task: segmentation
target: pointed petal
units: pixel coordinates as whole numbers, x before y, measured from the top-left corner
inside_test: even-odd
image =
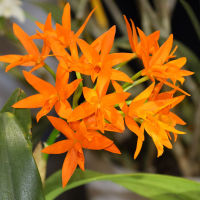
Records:
[[[185,125],[186,124],[183,120],[173,113],[171,111],[170,113],[169,111],[168,116],[174,120],[174,122],[175,120],[177,124]]]
[[[135,49],[133,41],[133,37],[131,28],[129,23],[125,15],[124,16],[124,17],[126,25],[128,36],[129,41],[132,51],[135,52]]]
[[[62,87],[68,84],[69,75],[69,71],[68,73],[65,69],[62,68],[60,64],[59,64],[57,69],[56,76],[56,80],[55,87],[58,92],[60,91]]]
[[[95,90],[94,89],[86,88],[88,87],[83,87],[83,94],[86,101],[90,103],[94,103],[98,102],[98,96]]]
[[[73,130],[71,130],[71,129],[67,123],[67,122],[59,118],[54,117],[50,116],[47,116],[47,117],[51,123],[54,127],[56,129],[62,133],[69,139],[73,140],[75,139]]]
[[[173,132],[171,133],[183,134],[187,134],[185,132],[179,131],[177,130],[173,127],[159,121],[158,122],[162,127],[163,128],[168,131]]]
[[[30,73],[31,73],[36,70],[44,66],[44,64],[46,63],[42,62],[38,64],[33,67],[29,72]]]
[[[104,96],[105,96],[106,93],[110,82],[111,72],[111,68],[107,67],[108,68],[104,67],[99,74],[97,81],[96,87],[96,91],[98,95],[99,99],[100,99]]]
[[[44,24],[43,24],[39,22],[35,21],[36,25],[44,32]]]
[[[76,31],[75,37],[78,38],[84,29],[91,16],[97,7],[95,7],[90,13],[83,24],[77,32]]]
[[[115,144],[114,143],[112,144],[108,147],[107,146],[104,150],[114,153],[119,154],[121,154],[120,150],[119,150]]]
[[[44,31],[52,31],[52,27],[51,18],[51,13],[49,13],[46,20],[44,27]]]
[[[110,54],[105,57],[104,62],[105,66],[106,64],[109,65],[111,67],[112,67],[118,64],[126,61],[131,59],[131,58],[135,56],[135,54],[133,53],[112,53],[114,54]]]
[[[115,34],[116,30],[116,26],[112,26],[114,27],[111,27],[109,31],[107,31],[105,36],[104,37],[102,41],[101,52],[101,62],[103,62],[105,58],[110,52],[113,45]]]
[[[97,51],[86,42],[85,41],[81,39],[77,39],[77,42],[82,52],[85,56],[89,62],[90,63],[94,65],[100,61],[100,57]]]
[[[110,106],[113,105],[118,104],[125,101],[131,94],[127,92],[121,92],[123,93],[119,92],[121,93],[114,93],[106,95],[102,97],[101,101],[104,107]]]
[[[104,109],[104,118],[110,122],[115,126],[121,130],[125,130],[124,121],[123,117],[122,116],[115,108],[111,107],[109,108]]]
[[[57,114],[61,117],[65,119],[69,119],[68,118],[72,112],[72,109],[68,101],[67,100],[65,101],[64,102],[60,100],[61,101],[57,101],[55,105],[55,109]]]
[[[40,53],[37,47],[33,41],[29,39],[29,35],[24,32],[18,25],[14,23],[13,25],[13,29],[14,33],[16,36],[20,41],[28,53],[31,54],[35,55],[40,56]]]
[[[55,93],[56,93],[56,91],[54,87],[54,86],[47,82],[39,78],[28,72],[24,71],[23,72],[23,73],[28,83],[34,87],[37,91],[44,95],[51,95]]]
[[[71,140],[62,140],[64,141],[60,141],[53,144],[49,146],[48,146],[41,151],[42,153],[51,154],[60,154],[64,153],[68,151],[73,148],[74,142]]]
[[[134,159],[136,159],[138,155],[141,150],[143,142],[138,136],[137,143],[136,150],[134,154]]]
[[[80,143],[78,142],[76,142],[74,146],[74,150],[75,149],[78,161],[78,166],[79,164],[80,169],[84,171],[84,164],[85,160],[82,148]]]
[[[80,119],[82,119],[94,113],[95,111],[95,107],[94,105],[87,102],[84,103],[75,108],[72,113],[69,117],[68,120],[69,122],[76,121]]]
[[[1,62],[12,63],[20,60],[23,56],[21,55],[9,54],[11,55],[6,55],[0,56],[0,60]]]
[[[105,149],[105,148],[110,146],[113,142],[113,141],[107,138],[101,134],[95,131],[89,131],[89,132],[94,134],[94,136],[92,140],[89,142],[86,138],[83,142],[82,140],[82,147],[87,149],[98,150]]]
[[[150,67],[151,66],[158,64],[156,65],[162,65],[165,61],[170,53],[172,47],[173,39],[173,35],[171,34],[164,44],[160,47],[158,51],[154,54],[149,63]]]
[[[50,98],[42,94],[35,94],[37,95],[33,95],[26,98],[15,103],[12,107],[17,108],[35,108],[42,107],[45,102]]]
[[[112,69],[111,72],[111,80],[115,80],[127,82],[132,83],[134,82],[132,81],[131,78],[128,77],[125,73],[118,70]]]
[[[65,30],[66,30],[66,34],[70,33],[68,32],[71,31],[71,16],[70,9],[70,5],[71,4],[67,3],[64,8],[62,18],[62,25]]]
[[[68,151],[70,152],[68,152],[63,164],[62,171],[62,182],[63,188],[65,187],[69,180],[75,170],[77,166],[78,162],[77,156],[75,151],[73,147],[72,149]]]
[[[125,116],[125,122],[128,128],[138,136],[139,139],[140,137],[140,140],[144,141],[144,134],[143,133],[136,122],[135,121],[135,120],[128,116]]]
[[[69,84],[68,84],[65,86],[63,88],[63,96],[65,98],[63,99],[68,99],[74,92],[77,88],[80,83],[81,83],[82,79],[76,79],[76,80],[72,82]],[[61,95],[62,91],[60,94],[59,92],[60,96],[61,100],[62,98],[61,96],[62,94]]]

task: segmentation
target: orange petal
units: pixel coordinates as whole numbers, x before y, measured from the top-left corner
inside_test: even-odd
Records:
[[[100,57],[97,51],[86,42],[85,41],[81,39],[77,39],[77,42],[82,52],[85,56],[89,62],[89,63],[94,64],[94,65],[100,61]]]
[[[144,141],[144,134],[143,133],[136,122],[135,121],[135,120],[128,116],[125,116],[125,122],[128,128],[137,135],[140,139],[140,140]]]
[[[12,63],[20,60],[23,56],[19,55],[11,54],[10,55],[6,55],[0,56],[0,60],[1,62]]]
[[[126,25],[128,36],[129,42],[133,52],[135,52],[135,47],[133,41],[133,37],[131,28],[127,19],[125,15],[124,16],[124,17]]]
[[[112,144],[108,147],[107,146],[104,150],[114,153],[119,154],[121,154],[120,150],[119,150],[115,144],[114,143]]]
[[[102,97],[101,101],[104,107],[105,107],[121,103],[125,101],[131,94],[127,92],[123,92],[121,93],[114,93],[106,95]]]
[[[46,63],[42,62],[38,64],[33,67],[29,72],[30,73],[31,73],[36,70],[44,66],[45,64]]]
[[[97,7],[95,7],[90,13],[83,24],[77,32],[76,31],[75,37],[78,38],[84,29],[91,16]]]
[[[72,112],[72,109],[68,101],[67,100],[65,101],[64,102],[60,100],[61,101],[57,101],[55,105],[55,109],[57,114],[61,117],[65,119],[69,119],[68,118]]]
[[[127,82],[132,83],[134,82],[132,81],[131,78],[128,77],[125,73],[118,70],[112,69],[111,72],[111,80],[115,80]]]
[[[138,136],[137,143],[136,150],[134,154],[134,159],[136,159],[138,155],[141,150],[143,142]]]
[[[61,154],[66,152],[70,150],[74,145],[74,141],[70,140],[62,140],[64,141],[60,141],[53,144],[49,146],[48,146],[41,151],[42,153],[51,154]]]
[[[44,32],[44,24],[43,24],[39,22],[35,21],[36,25]]]
[[[19,101],[15,103],[12,107],[17,108],[35,108],[42,107],[45,102],[50,98],[42,94],[35,94],[37,95],[33,95]]]
[[[29,39],[29,35],[24,32],[17,24],[13,23],[13,29],[14,33],[16,36],[20,41],[29,54],[31,54],[35,55],[40,56],[40,53],[37,47],[33,41]]]
[[[47,82],[39,78],[28,72],[24,71],[23,72],[23,73],[28,83],[34,87],[37,91],[44,95],[51,95],[55,93],[56,93],[56,91],[54,87],[54,86]]]
[[[86,138],[83,142],[82,140],[82,147],[87,149],[98,150],[105,149],[105,148],[110,146],[113,142],[113,141],[107,138],[101,134],[95,131],[91,131],[91,129],[89,132],[94,134],[94,136],[92,140],[89,142]]]
[[[154,54],[149,63],[150,66],[157,65],[162,65],[164,63],[168,56],[171,50],[173,41],[173,35],[171,34],[164,44],[160,47],[158,51]]]
[[[47,116],[47,117],[51,123],[54,127],[56,129],[62,133],[69,139],[73,140],[75,139],[73,130],[71,130],[71,129],[67,123],[67,122],[59,118],[54,117],[50,116]]]
[[[111,72],[111,68],[107,67],[108,68],[104,67],[99,74],[99,76],[97,80],[96,89],[96,91],[98,95],[99,99],[101,99],[106,93],[110,82]]]
[[[63,188],[65,187],[69,180],[75,170],[77,166],[78,162],[77,156],[75,151],[73,147],[72,149],[68,151],[70,152],[68,152],[63,164],[62,171],[62,182]]]
[[[124,130],[125,129],[123,117],[122,116],[115,108],[111,107],[110,108],[106,107],[108,108],[104,109],[104,113],[105,111],[104,115],[105,119],[112,123],[115,126],[121,130]]]
[[[75,108],[72,113],[69,117],[68,120],[69,122],[76,121],[80,119],[82,119],[94,113],[95,111],[95,107],[94,105],[87,102],[84,103]]]
[[[69,72],[68,72],[60,66],[60,63],[57,68],[56,76],[56,80],[55,87],[58,92],[62,89],[61,88],[67,84],[68,84],[69,74]]]
[[[49,13],[46,20],[44,27],[44,31],[52,31],[52,27],[51,18],[51,13]]]
[[[169,111],[168,116],[174,120],[174,122],[175,120],[177,124],[185,125],[186,124],[183,120],[173,113],[171,111],[170,113]]]
[[[112,67],[118,64],[126,61],[131,59],[131,58],[135,56],[135,54],[133,53],[112,53],[114,54],[110,54],[105,57],[104,62],[105,66],[106,64],[109,65],[111,67]]]
[[[116,26],[114,26],[110,28],[109,31],[107,31],[105,36],[104,37],[102,41],[101,50],[101,61],[102,63],[104,59],[109,53],[110,52],[113,45],[115,34],[116,30]]]
[[[64,8],[62,18],[62,25],[65,30],[66,30],[66,34],[68,34],[71,30],[71,16],[70,9],[70,5],[71,4],[67,3]]]
[[[92,104],[93,103],[99,102],[98,101],[98,96],[95,90],[94,89],[86,88],[88,87],[83,87],[83,94],[86,101]]]
[[[78,142],[76,142],[74,146],[74,150],[75,149],[78,161],[78,166],[79,164],[80,169],[84,171],[84,163],[85,161],[83,151],[80,143]]]

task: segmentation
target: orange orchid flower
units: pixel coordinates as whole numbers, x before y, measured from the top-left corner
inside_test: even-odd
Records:
[[[122,110],[126,115],[125,118],[125,122],[128,128],[135,133],[138,137],[137,145],[134,157],[135,158],[137,157],[141,149],[144,138],[144,128],[147,133],[151,136],[157,148],[158,152],[158,156],[163,155],[163,145],[168,148],[172,148],[169,138],[171,139],[169,132],[172,132],[176,138],[176,134],[185,134],[185,132],[178,131],[173,127],[177,124],[186,124],[180,118],[171,112],[169,110],[182,101],[185,96],[183,95],[179,97],[173,98],[173,92],[162,93],[158,95],[157,92],[160,89],[156,88],[155,90],[154,87],[154,82],[150,86],[135,98],[132,101],[129,107],[124,102],[119,105]],[[114,86],[117,92],[120,92],[122,88],[114,82]],[[139,119],[141,123],[141,127],[139,127],[133,118]],[[151,97],[152,99],[154,96],[154,100],[146,102],[149,97],[152,94],[153,90],[154,88],[154,93]],[[161,83],[158,87],[162,87]]]
[[[48,55],[51,49],[44,44],[42,50],[41,55],[37,47],[34,42],[30,40],[28,35],[16,24],[14,22],[13,27],[14,33],[16,36],[20,41],[28,53],[28,55],[18,55],[12,54],[8,55],[0,56],[0,61],[8,63],[10,63],[6,68],[6,72],[12,68],[18,66],[18,65],[27,66],[34,66],[30,72],[32,72],[39,68],[43,67],[45,64],[44,60],[45,60]]]
[[[120,154],[119,150],[112,141],[99,133],[93,130],[87,130],[87,128],[84,122],[84,121],[75,124],[76,133],[73,129],[71,129],[67,122],[61,119],[55,117],[51,117],[49,116],[48,118],[54,127],[59,131],[65,135],[68,139],[60,141],[47,147],[42,150],[43,153],[52,154],[59,154],[64,153],[68,151],[67,155],[64,161],[62,169],[62,182],[63,188],[65,187],[77,166],[78,165],[84,172],[84,163],[85,161],[83,152],[82,148],[90,149],[95,150],[99,150],[103,149],[110,152]]]
[[[112,67],[120,63],[128,60],[132,58],[135,54],[131,53],[117,53],[109,54],[113,45],[116,28],[115,26],[111,27],[109,31],[106,32],[101,44],[100,54],[99,56],[99,51],[98,51],[90,45],[83,40],[81,39],[77,39],[77,42],[83,54],[87,59],[87,64],[90,69],[90,74],[86,74],[91,76],[91,78],[93,82],[95,81],[102,69],[106,67],[111,68],[111,80],[116,80],[128,82],[132,83],[133,82],[127,75],[122,72],[118,70],[112,69]]]
[[[130,93],[123,92],[121,93],[115,93],[106,95],[107,90],[109,85],[111,73],[111,70],[104,68],[101,72],[98,79],[97,80],[96,90],[85,87],[83,87],[83,93],[86,100],[86,102],[81,104],[73,110],[72,114],[68,117],[68,122],[77,121],[77,120],[85,118],[95,113],[96,120],[98,128],[102,133],[104,133],[104,129],[105,123],[104,119],[108,120],[110,122],[115,126],[121,130],[124,130],[124,123],[123,118],[119,112],[113,107],[114,105],[124,101],[130,96]]]
[[[145,69],[142,70],[142,76],[148,75],[150,78],[154,83],[155,79],[155,78],[160,81],[162,81],[167,85],[173,88],[178,90],[187,95],[190,96],[190,95],[181,89],[174,85],[178,79],[183,85],[184,80],[183,76],[188,76],[193,74],[195,73],[185,70],[181,70],[181,68],[186,62],[186,58],[184,57],[172,61],[166,62],[166,61],[173,56],[174,51],[170,54],[171,49],[172,47],[173,39],[173,35],[171,34],[164,44],[156,51],[155,51],[151,57],[149,55],[149,51],[147,38],[143,32],[139,29],[138,30],[141,39],[141,43],[143,48],[142,51],[142,59]],[[172,84],[166,80],[168,79],[168,78],[171,79],[174,84]],[[176,49],[178,47],[175,47],[175,51]]]
[[[44,25],[38,22],[36,22],[37,26],[43,31],[43,33],[37,32],[38,33],[30,37],[33,39],[39,39],[48,40],[49,38],[53,38],[54,40],[58,40],[63,46],[64,48],[68,47],[70,39],[68,38],[70,37],[69,34],[71,31],[71,16],[70,5],[68,2],[64,8],[64,9],[62,17],[62,25],[58,24],[56,24],[56,29],[55,31],[52,27],[51,18],[51,12],[47,17],[47,19]],[[81,34],[94,11],[95,11],[96,7],[90,12],[90,13],[83,24],[73,37],[78,38]]]
[[[31,85],[40,93],[26,98],[18,102],[13,105],[14,108],[35,108],[42,107],[42,108],[38,113],[36,117],[37,121],[43,116],[49,113],[50,111],[53,107],[55,104],[55,109],[58,115],[63,118],[67,119],[71,113],[72,109],[69,103],[66,99],[67,99],[71,96],[78,86],[82,79],[78,79],[68,84],[69,74],[69,73],[64,70],[60,67],[58,65],[57,71],[56,82],[55,87],[49,83],[25,71],[23,71],[23,73],[26,79],[29,83]]]
[[[131,27],[125,15],[124,16],[124,17],[127,29],[129,41],[130,44],[133,52],[136,53],[137,57],[139,57],[141,60],[142,54],[142,46],[141,42],[138,42],[138,38],[136,29],[134,24],[132,20],[130,19],[131,20],[132,30]],[[160,35],[160,31],[157,31],[153,33],[148,36],[147,35],[148,49],[150,51],[152,51],[154,47],[156,41],[157,42],[158,40]]]

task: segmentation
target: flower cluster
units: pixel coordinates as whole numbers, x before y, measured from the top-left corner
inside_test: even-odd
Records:
[[[170,35],[164,44],[160,47],[158,43],[159,35],[159,30],[147,36],[138,28],[136,29],[131,19],[132,29],[124,15],[127,29],[129,40],[133,53],[110,53],[114,41],[116,26],[112,27],[90,44],[83,40],[78,38],[84,29],[89,19],[96,8],[91,12],[79,30],[75,33],[71,29],[71,24],[70,5],[67,3],[64,9],[62,20],[62,25],[58,24],[53,28],[51,22],[51,12],[48,16],[45,24],[35,22],[41,31],[30,37],[16,24],[13,25],[14,33],[27,51],[28,55],[10,55],[0,56],[0,61],[10,63],[6,68],[6,72],[12,68],[19,65],[26,66],[34,66],[29,72],[23,71],[24,77],[39,93],[26,98],[14,104],[13,108],[35,108],[42,107],[36,117],[38,122],[42,116],[47,115],[54,106],[56,111],[60,118],[48,116],[49,120],[55,128],[65,135],[67,139],[48,146],[42,150],[43,153],[52,154],[58,154],[68,152],[63,165],[62,172],[63,187],[66,185],[77,166],[84,170],[84,159],[83,148],[95,150],[99,150],[103,149],[110,152],[120,154],[120,151],[112,141],[103,135],[104,131],[121,132],[125,131],[125,125],[138,136],[137,146],[135,151],[134,158],[138,156],[145,138],[144,133],[144,129],[151,136],[157,149],[158,156],[162,155],[164,146],[168,148],[172,148],[170,131],[172,132],[176,141],[177,135],[185,133],[175,129],[176,124],[185,124],[185,122],[169,110],[182,101],[187,93],[175,85],[177,81],[184,82],[184,77],[194,73],[180,69],[186,62],[186,58],[180,58],[175,60],[169,61],[168,60],[175,57],[174,53],[177,47],[171,52],[173,40],[173,35]],[[55,86],[37,77],[30,73],[43,66],[51,72],[45,61],[51,51],[59,62],[55,79]],[[130,79],[125,73],[113,68],[116,65],[137,57],[142,60],[145,68]],[[126,90],[149,78],[153,83],[130,102],[125,100],[131,95]],[[94,88],[83,87],[81,74],[91,76],[91,80],[96,84]],[[43,46],[41,54],[32,39],[43,39]],[[76,71],[77,79],[68,84],[69,76],[72,71]],[[173,88],[171,91],[160,93],[163,83]],[[116,92],[110,94],[106,94],[111,82]],[[79,96],[83,93],[85,101],[78,106]],[[172,97],[177,90],[185,94],[177,97]],[[73,93],[73,107],[69,104],[68,99]],[[126,82],[123,87],[115,81],[122,81]],[[78,45],[82,53],[79,57],[77,45]],[[146,76],[134,82],[132,82],[140,76]],[[138,31],[141,42],[138,42],[137,30]],[[167,80],[171,78],[172,84]]]

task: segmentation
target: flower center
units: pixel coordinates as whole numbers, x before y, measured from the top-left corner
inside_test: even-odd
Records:
[[[96,73],[100,73],[100,72],[102,68],[102,64],[103,63],[99,62],[94,66],[94,70]]]

